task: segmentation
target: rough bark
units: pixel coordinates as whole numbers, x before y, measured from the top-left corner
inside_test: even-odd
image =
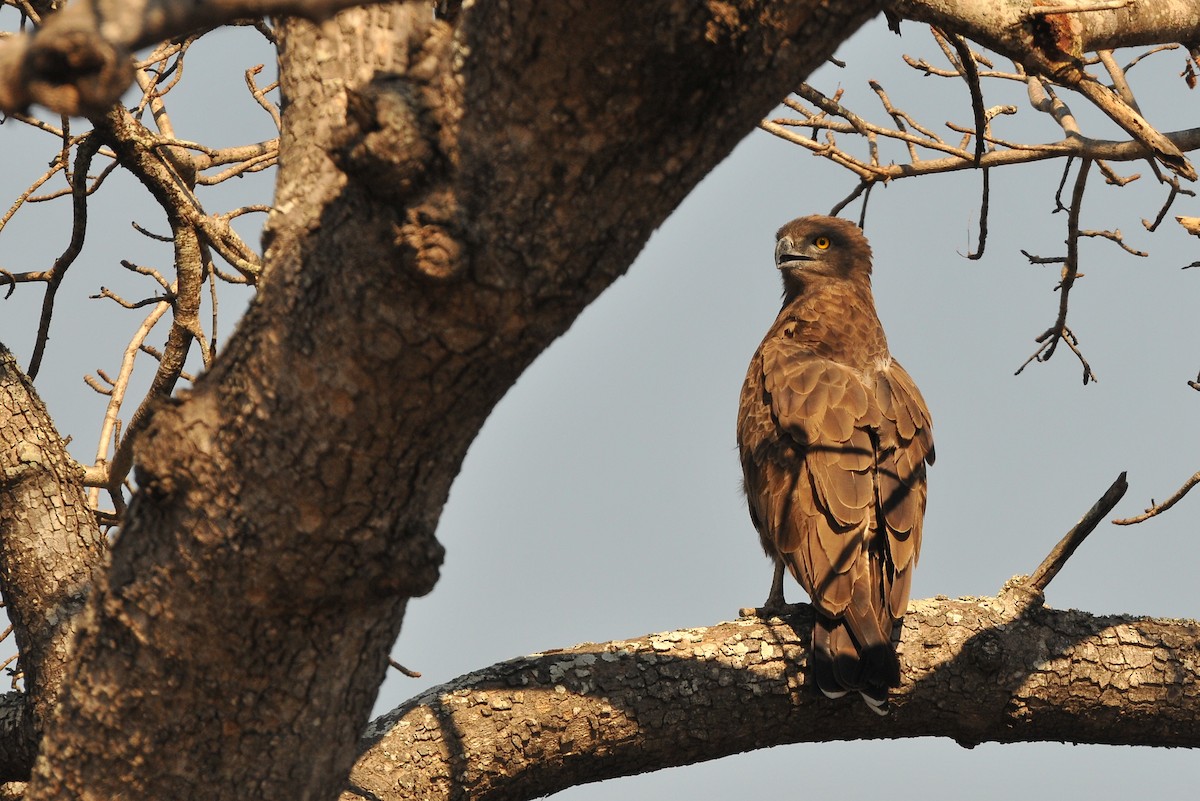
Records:
[[[744,617],[736,621],[530,655],[486,668],[431,690],[372,723],[343,801],[468,798],[491,801],[535,798],[580,783],[696,762],[785,743],[926,736],[952,737],[967,748],[981,742],[1052,741],[1200,747],[1200,622],[1119,616],[1105,617],[1025,605],[1022,598],[1005,594],[994,598],[932,599],[914,602],[905,620],[901,652],[903,684],[893,695],[889,717],[880,719],[855,696],[832,702],[812,688],[805,671],[813,614],[805,604],[787,619]]]
[[[1070,7],[1074,2],[1039,2],[1035,0],[1021,0],[999,3],[988,0],[888,0],[884,5],[897,16],[915,22],[931,24],[962,35],[1023,63],[1032,55],[1055,59],[1064,54],[1077,54],[1098,50],[1161,44],[1168,42],[1192,42],[1200,38],[1200,19],[1191,0],[1157,0],[1153,3],[1131,2],[1109,9],[1069,13],[1044,14],[1038,12],[1039,6]],[[1077,3],[1083,6],[1097,6],[1101,4]]]
[[[0,777],[6,779],[26,777],[42,730],[52,712],[68,666],[76,628],[74,619],[86,601],[94,572],[103,560],[105,544],[82,487],[82,470],[70,459],[45,407],[9,352],[0,344],[0,586],[20,653],[19,663],[26,692],[5,695],[0,722]]]
[[[261,292],[222,357],[187,396],[161,405],[135,450],[138,490],[86,617],[73,674],[34,771],[28,797],[333,798],[342,788],[408,599],[432,588],[442,553],[432,533],[464,452],[494,405],[521,372],[601,290],[625,270],[655,226],[772,106],[874,10],[868,2],[536,4],[515,0],[478,5],[463,12],[457,29],[432,20],[425,2],[349,11],[321,28],[293,20],[280,25],[284,118],[276,209],[269,222]]]

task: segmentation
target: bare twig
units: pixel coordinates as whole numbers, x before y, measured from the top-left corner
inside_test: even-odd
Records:
[[[159,301],[134,334],[124,351],[120,370],[115,380],[109,380],[101,371],[100,375],[112,388],[106,392],[89,380],[89,386],[111,397],[105,412],[96,452],[95,463],[102,477],[85,482],[93,488],[89,494],[89,502],[93,509],[99,505],[99,487],[112,488],[114,483],[107,468],[109,451],[115,439],[120,412],[134,367],[136,355],[150,332],[171,306],[170,300]]]
[[[1069,348],[1076,356],[1083,368],[1083,383],[1098,382],[1099,379],[1082,353],[1078,346],[1078,340],[1069,327],[1064,326],[1059,337],[1055,338],[1055,328],[1048,329],[1034,340],[1040,344],[1038,349],[1026,359],[1024,363],[1015,371],[1014,375],[1020,375],[1027,366],[1035,361],[1044,362],[1049,358],[1047,352],[1051,344],[1060,341],[1066,342]]]
[[[120,263],[125,269],[138,274],[153,278],[168,295],[168,299],[172,299],[175,295],[175,291],[171,284],[166,280],[158,270],[150,267],[141,266],[127,260],[122,260]]]
[[[990,123],[983,141],[996,147],[979,157],[965,145],[955,146],[935,136],[925,136],[923,127],[913,126],[910,117],[887,103],[897,122],[896,127],[887,127],[870,122],[808,85],[802,86],[796,94],[817,107],[814,113],[793,99],[784,102],[803,116],[799,119],[773,119],[759,124],[765,131],[793,143],[854,172],[862,180],[884,182],[904,178],[983,167],[996,167],[1072,156],[1108,162],[1120,162],[1146,159],[1155,155],[1141,142],[1102,140],[1083,136],[1070,110],[1036,77],[1013,75],[1025,81],[1034,107],[1052,116],[1063,130],[1066,137],[1060,141],[1029,144],[1010,141],[990,134]],[[921,148],[940,152],[945,157],[933,159],[911,159],[906,163],[880,164],[877,154],[880,139],[890,139],[904,144],[911,155]],[[863,159],[819,136],[820,131],[860,136],[867,145],[870,157]],[[1162,134],[1180,151],[1200,149],[1200,128]],[[998,106],[986,111],[987,121],[998,115],[1016,113],[1015,106]],[[950,129],[976,136],[977,128],[947,123]],[[813,129],[808,136],[794,129]]]
[[[1124,470],[1108,489],[1085,514],[1075,526],[1065,535],[1024,584],[1026,590],[1040,596],[1078,547],[1120,500],[1128,489]]]
[[[1157,504],[1151,499],[1151,506],[1146,509],[1144,513],[1133,517],[1112,520],[1115,525],[1130,525],[1142,522],[1168,510],[1180,500],[1195,486],[1200,482],[1200,471],[1190,477],[1175,493],[1164,502]],[[1198,388],[1193,381],[1188,383],[1194,388]]]
[[[1147,257],[1149,253],[1135,249],[1126,244],[1119,229],[1114,231],[1101,230],[1103,231],[1085,230],[1078,231],[1081,237],[1091,237],[1108,239],[1116,244],[1129,254],[1140,257]]]
[[[1166,181],[1170,188],[1169,194],[1154,221],[1150,222],[1144,219],[1142,221],[1143,226],[1149,231],[1154,232],[1164,219],[1175,199],[1179,195],[1183,195],[1191,197],[1195,197],[1195,192],[1181,187],[1178,178],[1174,176],[1169,176]]]
[[[955,35],[946,35],[947,40],[954,49],[970,94],[975,127],[974,165],[980,166],[986,149],[987,125],[987,115],[984,107],[979,75],[974,55],[963,39]],[[975,252],[968,252],[967,258],[971,260],[980,260],[986,249],[989,201],[989,175],[987,169],[983,169],[978,248]]]
[[[225,170],[212,175],[198,174],[196,182],[200,185],[215,185],[236,176],[248,173],[258,172],[275,166],[278,160],[278,138],[262,144],[264,152],[248,157]],[[215,165],[218,161],[214,158],[209,160]]]
[[[978,167],[985,151],[986,119],[979,74],[973,54],[961,36],[943,34],[956,52],[964,80],[968,86],[975,123],[975,140],[974,161]]]
[[[102,299],[106,298],[112,300],[121,306],[127,309],[136,309],[162,302],[165,300],[170,301],[170,298],[156,297],[147,298],[137,301],[129,301],[106,287],[101,287],[100,293],[89,296],[92,299]]]
[[[72,184],[73,206],[73,220],[71,237],[67,247],[55,262],[50,272],[43,301],[37,336],[33,352],[26,372],[30,379],[34,379],[39,371],[49,337],[49,330],[57,290],[66,272],[81,252],[87,227],[87,170],[99,146],[98,138],[90,137],[80,143],[77,149]]]
[[[89,196],[93,194],[99,189],[106,179],[118,166],[118,162],[114,161],[108,164],[92,181],[85,191],[85,195]],[[42,203],[72,194],[72,189],[69,184],[67,187],[27,198],[29,203]],[[102,155],[104,149],[100,151]]]
[[[1141,177],[1139,173],[1135,173],[1129,176],[1120,176],[1104,161],[1098,160],[1097,165],[1108,184],[1120,187],[1137,180]]]
[[[172,242],[171,236],[153,233],[135,221],[131,221],[131,226],[139,233],[148,238],[161,242]]]
[[[111,4],[102,15],[96,13],[92,3],[69,3],[48,19],[36,37],[29,34],[9,37],[5,45],[14,54],[0,62],[0,104],[6,110],[21,110],[36,102],[65,114],[101,115],[117,101],[132,79],[129,53],[183,36],[195,36],[239,18],[261,18],[268,15],[298,16],[321,22],[346,8],[364,4],[364,0],[238,0],[218,3],[176,2],[154,2],[148,11],[145,4]],[[70,70],[63,67],[63,60],[46,57],[46,51],[55,52],[55,48],[71,48],[77,55]],[[366,0],[367,5],[381,0]],[[103,32],[97,29],[102,21]]]
[[[50,168],[32,183],[13,203],[0,220],[0,230],[2,230],[21,207],[34,196],[34,192],[60,172],[64,172],[65,164],[56,158],[51,164]]]
[[[1049,339],[1042,353],[1037,356],[1038,361],[1047,361],[1053,354],[1066,329],[1066,319],[1070,292],[1078,275],[1078,263],[1079,219],[1081,205],[1091,160],[1085,158],[1081,163],[1075,182],[1068,214],[1067,255],[1063,263],[1062,279],[1059,286],[1061,291],[1059,308],[1056,321],[1049,331]],[[1089,370],[1085,370],[1084,383],[1088,383]]]
[[[973,260],[981,259],[985,252],[988,230],[988,223],[990,196],[990,182],[988,168],[983,168],[982,173],[981,198],[980,207],[978,248],[973,252],[968,251],[967,258]]]
[[[245,82],[252,96],[259,105],[271,116],[277,130],[282,127],[280,114],[277,105],[266,98],[266,93],[279,87],[278,79],[264,87],[259,87],[255,80],[255,76],[259,75],[265,66],[260,64],[245,71]]]
[[[864,213],[867,200],[871,189],[874,185],[873,181],[861,180],[850,193],[833,207],[830,212],[830,216],[836,216],[848,205],[865,192],[868,197],[864,197]]]
[[[407,677],[414,678],[419,678],[423,675],[420,672],[414,671],[407,668],[393,658],[389,657],[388,661],[391,667],[397,670]]]

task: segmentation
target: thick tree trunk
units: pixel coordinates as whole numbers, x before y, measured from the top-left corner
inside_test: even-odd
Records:
[[[260,294],[225,353],[189,395],[160,406],[137,445],[136,494],[84,626],[69,686],[36,765],[29,798],[329,798],[341,791],[409,597],[429,592],[442,554],[432,533],[462,457],[490,410],[522,371],[633,258],[656,225],[771,107],[876,8],[865,2],[537,3],[513,1],[478,4],[464,12],[457,28],[431,21],[425,2],[350,11],[320,29],[302,21],[281,24],[281,76],[285,98],[279,181]]]
[[[788,620],[745,617],[736,621],[601,644],[590,643],[511,660],[464,676],[413,699],[372,724],[343,801],[464,798],[513,801],[538,797],[576,784],[696,762],[783,743],[924,736],[953,737],[967,748],[981,742],[1054,741],[1194,747],[1200,744],[1200,666],[1194,657],[1200,626],[1197,622],[1093,615],[1023,605],[1013,593],[996,597],[914,601],[905,620],[901,650],[903,685],[894,692],[889,717],[881,719],[856,697],[828,701],[810,684],[805,670],[812,623],[811,608],[803,604]]]

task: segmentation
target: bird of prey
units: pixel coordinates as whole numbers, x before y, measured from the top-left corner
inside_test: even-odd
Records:
[[[809,594],[816,613],[810,662],[815,683],[830,698],[858,690],[874,711],[886,715],[888,688],[898,686],[901,674],[895,648],[919,551],[926,500],[926,465],[934,462],[931,417],[912,378],[891,355],[876,312],[871,287],[871,249],[860,229],[845,219],[810,215],[789,222],[778,231],[774,260],[783,280],[783,307],[751,360],[740,398],[737,437],[750,515],[764,550],[776,565],[766,609],[776,611],[784,607],[783,574],[785,566]]]

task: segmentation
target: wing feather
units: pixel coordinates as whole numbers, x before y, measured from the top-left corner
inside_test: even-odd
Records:
[[[885,570],[885,590],[891,615],[898,620],[907,609],[912,573],[919,557],[923,522],[927,496],[926,465],[933,463],[935,456],[930,415],[924,400],[911,377],[898,362],[893,360],[888,367],[880,371],[874,383],[882,417],[879,429],[878,482],[880,507],[891,560],[891,570]]]
[[[777,550],[819,609],[831,616],[841,615],[852,599],[857,575],[852,570],[866,548],[875,519],[874,446],[869,432],[880,420],[880,412],[858,371],[806,351],[794,341],[784,338],[763,343],[763,396],[779,429],[802,455],[791,498],[776,501],[780,506],[787,505],[789,514],[771,515],[783,524],[774,530]]]
[[[856,638],[874,642],[907,610],[912,572],[918,558],[926,496],[925,466],[933,461],[932,425],[925,403],[908,373],[895,361],[871,376],[810,352],[787,337],[764,340],[743,394],[739,436],[752,515],[767,553],[780,556],[821,612],[835,618],[846,615],[849,605],[862,606],[849,622]],[[864,630],[866,617],[877,621]]]

